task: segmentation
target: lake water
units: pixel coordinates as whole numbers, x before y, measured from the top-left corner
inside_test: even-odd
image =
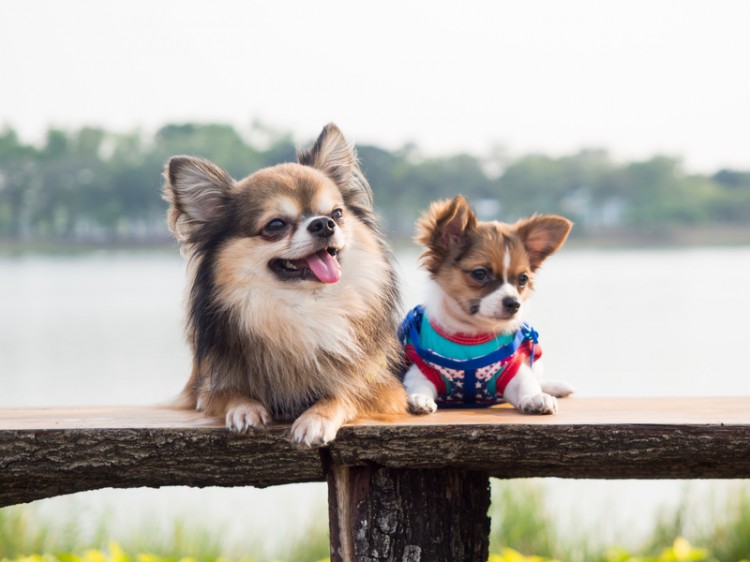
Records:
[[[536,293],[526,316],[540,333],[547,375],[574,383],[580,396],[713,396],[750,394],[748,366],[736,356],[747,340],[746,318],[750,315],[750,248],[718,248],[651,250],[579,250],[568,247],[549,260],[538,276]],[[0,407],[152,404],[170,399],[180,390],[189,373],[190,357],[183,335],[184,262],[176,251],[103,251],[71,256],[40,256],[0,257]],[[198,513],[228,537],[252,532],[271,544],[319,514],[325,504],[325,486],[314,484],[258,490],[185,489],[100,491],[42,501],[39,508],[51,512],[71,508],[96,520],[104,509],[112,518],[133,521],[148,516],[158,520]],[[675,503],[686,493],[694,497],[727,492],[727,482],[608,482],[551,480],[542,482],[556,518],[576,526],[595,523],[597,532],[625,542],[634,541],[648,530],[659,507]],[[417,270],[416,249],[397,254],[408,308],[419,303],[425,276]]]

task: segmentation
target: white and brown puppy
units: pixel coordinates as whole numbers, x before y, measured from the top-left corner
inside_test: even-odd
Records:
[[[406,395],[396,375],[401,355],[395,334],[398,317],[399,296],[390,253],[378,229],[371,190],[360,169],[355,152],[334,124],[326,126],[312,148],[298,152],[298,161],[262,169],[237,182],[211,162],[187,156],[173,157],[165,167],[165,199],[171,204],[167,221],[189,259],[188,300],[188,339],[193,351],[192,375],[183,392],[183,405],[224,417],[228,428],[239,433],[264,427],[273,420],[293,420],[292,437],[299,445],[316,446],[331,441],[342,424],[360,416],[406,412]]]
[[[426,247],[420,260],[431,276],[425,303],[408,314],[399,332],[410,364],[404,378],[410,410],[418,414],[434,412],[438,404],[484,406],[506,401],[524,413],[549,414],[557,411],[556,397],[568,396],[573,388],[562,382],[541,382],[541,352],[535,331],[523,322],[524,303],[533,290],[535,274],[544,261],[563,244],[572,226],[570,221],[559,216],[536,215],[511,225],[497,222],[480,222],[466,200],[460,195],[452,199],[433,203],[418,222],[416,240]]]

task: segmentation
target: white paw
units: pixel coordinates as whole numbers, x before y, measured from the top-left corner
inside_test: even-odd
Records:
[[[575,388],[566,382],[550,380],[551,381],[542,381],[541,386],[544,392],[558,398],[563,398],[568,396],[575,392]]]
[[[265,407],[259,403],[253,402],[245,402],[231,407],[227,410],[225,419],[226,427],[231,431],[238,433],[246,433],[252,429],[262,429],[271,422],[271,417]]]
[[[292,426],[291,431],[292,438],[295,443],[309,447],[313,447],[322,446],[332,441],[335,437],[340,426],[340,424],[328,418],[312,413],[303,413],[300,417],[296,419]]]
[[[409,411],[413,414],[418,415],[422,415],[434,413],[437,409],[437,405],[431,397],[421,394],[409,394],[407,399]]]
[[[540,394],[524,397],[519,404],[519,410],[527,414],[556,414],[558,407],[556,398],[546,393],[540,393]]]

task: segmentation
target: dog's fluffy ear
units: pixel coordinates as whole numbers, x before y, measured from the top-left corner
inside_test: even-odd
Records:
[[[465,243],[467,236],[476,229],[477,223],[476,215],[465,198],[460,195],[450,200],[442,200],[433,202],[417,223],[417,229],[415,240],[427,248],[420,259],[427,270],[434,274],[438,271],[440,265],[449,253],[462,247]]]
[[[226,205],[234,181],[225,171],[208,161],[188,156],[175,156],[168,161],[164,170],[164,197],[170,204],[168,215],[168,226],[179,241],[187,240],[205,224],[218,217]]]
[[[355,148],[348,142],[335,124],[329,123],[323,129],[315,143],[311,148],[299,150],[297,156],[300,164],[313,167],[321,171],[334,181],[338,186],[348,207],[352,208],[361,218],[372,218],[373,206],[372,191],[361,170],[359,165]]]
[[[330,123],[324,127],[313,147],[306,149],[299,149],[298,154],[298,163],[316,168],[323,172],[335,182],[340,187],[347,187],[352,178],[352,170],[357,164],[356,151],[346,140],[341,132],[335,124]]]
[[[514,226],[515,231],[522,241],[529,257],[531,269],[534,271],[541,266],[545,259],[561,247],[568,235],[573,225],[571,221],[563,217],[552,215],[535,215],[529,218],[518,221]]]

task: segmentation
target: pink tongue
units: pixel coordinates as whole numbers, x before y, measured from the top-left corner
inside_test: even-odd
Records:
[[[309,256],[305,259],[310,269],[321,282],[328,283],[336,283],[341,278],[341,268],[339,262],[325,250],[323,250],[315,254]]]

